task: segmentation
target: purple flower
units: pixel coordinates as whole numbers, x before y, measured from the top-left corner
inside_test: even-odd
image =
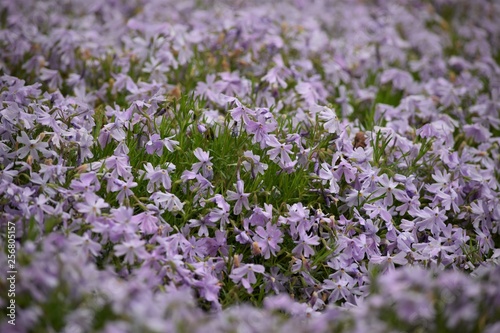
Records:
[[[243,180],[238,180],[236,184],[234,184],[235,188],[236,188],[236,192],[229,190],[227,192],[227,200],[230,201],[236,201],[235,206],[234,204],[233,212],[235,215],[239,215],[241,213],[243,205],[248,211],[250,208],[248,198],[251,195],[248,193],[244,193],[244,184]]]
[[[260,208],[262,207],[255,206],[251,215],[249,218],[244,219],[243,224],[243,225],[246,229],[249,225],[256,226],[264,226],[267,222],[271,221],[273,213],[273,206],[268,204],[264,204],[264,209]]]
[[[221,284],[217,278],[210,274],[204,274],[202,278],[193,284],[198,288],[201,297],[210,302],[218,303],[218,296],[221,288]]]
[[[126,89],[130,92],[136,92],[138,89],[137,85],[134,82],[128,75],[121,73],[117,74],[112,74],[115,80],[114,85],[113,83],[112,93],[114,94],[118,92],[120,92]]]
[[[327,280],[324,281],[322,287],[321,291],[327,290],[331,290],[328,300],[333,303],[339,300],[343,299],[347,300],[348,296],[351,296],[351,292],[348,287],[349,283],[347,280],[343,279],[338,279],[337,281]]]
[[[339,87],[339,97],[335,99],[336,103],[340,104],[341,106],[342,112],[342,116],[346,117],[352,114],[354,110],[353,106],[349,103],[349,98],[347,94],[347,90],[344,84]]]
[[[70,243],[77,247],[80,247],[86,257],[90,254],[95,257],[98,256],[100,251],[102,247],[101,245],[90,238],[89,232],[85,232],[82,236],[72,233],[69,235],[69,239]]]
[[[440,231],[446,227],[444,222],[448,219],[444,212],[437,207],[433,209],[429,208],[430,207],[426,207],[422,210],[415,213],[417,214],[416,225],[420,231],[425,229],[430,230],[434,235],[438,235]]]
[[[49,88],[53,90],[61,87],[63,82],[60,74],[59,71],[46,68],[42,68],[40,71],[40,80],[49,82],[48,84]]]
[[[396,212],[397,210],[402,217],[407,211],[408,213],[413,216],[417,216],[416,215],[420,209],[420,199],[418,195],[415,195],[410,198],[406,193],[404,195],[400,196],[396,195],[397,200],[401,202],[402,204],[397,207],[396,208]]]
[[[164,146],[162,142],[161,143],[161,138],[159,134],[152,134],[154,135],[150,135],[150,139],[146,144],[146,151],[148,154],[152,154],[157,153],[158,156],[161,156],[163,153],[163,148]]]
[[[256,283],[257,279],[255,273],[259,273],[264,274],[265,270],[264,266],[255,264],[244,264],[239,267],[233,268],[229,276],[233,282],[237,283],[241,283],[246,290],[247,290],[250,294],[253,290],[252,284]]]
[[[222,92],[230,96],[245,96],[245,94],[248,90],[248,80],[241,78],[237,72],[223,72],[219,74],[222,80],[216,83],[221,87],[221,92]]]
[[[121,207],[115,209],[111,209],[111,217],[113,221],[112,228],[110,235],[111,236],[111,240],[115,242],[122,238],[129,239],[135,237],[135,233],[137,232],[139,221],[135,215],[134,217],[134,212],[132,208],[123,206],[119,206]]]
[[[257,178],[255,177],[259,174],[264,174],[268,167],[268,165],[260,162],[260,158],[262,158],[258,155],[254,155],[252,151],[245,151],[244,154],[245,159],[242,163],[243,166],[246,171],[250,171],[252,175],[252,178]]]
[[[366,234],[360,234],[354,241],[355,246],[352,250],[352,255],[355,260],[360,261],[364,259],[365,255],[370,256],[377,253],[377,245],[376,240],[372,237],[367,237]]]
[[[378,203],[372,204],[364,204],[363,207],[366,211],[371,219],[373,219],[378,216],[380,216],[385,222],[390,223],[391,223],[392,219],[391,213],[387,210],[387,207],[382,204],[377,202]]]
[[[120,204],[123,204],[124,200],[129,198],[130,195],[134,195],[131,189],[135,187],[139,184],[133,181],[133,177],[131,177],[126,181],[122,181],[118,179],[115,179],[113,188],[110,190],[113,192],[119,191],[116,198]]]
[[[208,236],[209,234],[208,227],[210,227],[214,226],[214,222],[210,220],[208,215],[206,215],[206,216],[200,219],[190,219],[189,222],[189,228],[192,228],[199,227],[198,232],[198,236]]]
[[[401,190],[396,188],[398,184],[391,179],[385,174],[378,178],[380,186],[378,186],[376,192],[375,196],[385,195],[383,199],[383,204],[387,206],[392,206],[393,202],[394,196],[401,197],[405,195],[405,192]]]
[[[49,157],[53,154],[49,150],[45,149],[48,147],[48,143],[44,142],[39,142],[40,139],[31,140],[28,136],[25,131],[22,131],[20,136],[17,137],[17,142],[24,146],[18,149],[16,153],[19,158],[25,158],[29,154],[38,162],[39,158],[38,152],[42,153],[42,156]]]
[[[336,171],[333,173],[335,174],[337,179],[340,180],[342,176],[343,175],[347,183],[351,183],[355,180],[357,171],[352,165],[342,158],[341,162],[336,167]]]
[[[210,180],[213,176],[213,171],[212,166],[214,165],[210,162],[212,158],[213,157],[210,157],[209,153],[204,151],[200,148],[197,148],[194,150],[194,154],[199,161],[192,166],[192,170],[194,173],[198,173],[201,168],[202,172],[202,176]]]
[[[445,170],[436,169],[434,174],[432,176],[433,180],[434,178],[435,183],[426,185],[427,190],[431,192],[432,193],[436,193],[441,190],[447,190],[452,183],[451,180],[451,175]]]
[[[215,222],[220,221],[220,231],[224,230],[224,225],[229,224],[229,218],[230,206],[224,199],[224,197],[219,194],[217,194],[212,200],[216,202],[218,207],[211,210],[209,214],[209,218],[211,222]]]
[[[325,162],[321,164],[321,168],[319,171],[319,178],[320,178],[325,181],[329,181],[329,189],[330,193],[338,193],[340,189],[338,182],[337,176],[334,173],[334,168],[329,164]]]
[[[368,195],[367,189],[363,188],[362,188],[358,190],[354,189],[349,190],[349,191],[346,196],[345,201],[347,206],[350,207],[354,206],[358,206],[364,203]]]
[[[312,224],[309,218],[309,209],[303,206],[304,205],[300,202],[289,207],[288,212],[287,224],[291,225],[290,226],[290,231],[291,235],[295,237],[296,233],[305,234],[309,230]]]
[[[219,96],[222,90],[221,85],[215,83],[216,76],[212,74],[208,74],[206,77],[206,83],[201,81],[198,82],[195,92],[195,96],[205,98],[212,102],[219,103],[220,99]]]
[[[267,292],[268,292],[272,289],[277,295],[286,290],[283,284],[285,283],[286,279],[283,274],[280,273],[280,269],[277,267],[271,267],[270,272],[270,273],[266,275],[266,283],[265,287]]]
[[[149,180],[147,187],[147,192],[152,193],[157,190],[157,184],[161,184],[165,190],[169,191],[171,188],[171,179],[169,173],[175,170],[177,168],[172,163],[168,163],[167,169],[162,169],[158,166],[154,167],[149,161],[144,167],[145,171],[146,169],[145,179]]]
[[[129,160],[128,156],[109,156],[105,161],[105,165],[108,170],[112,170],[112,175],[114,178],[116,174],[117,175],[124,178],[125,179],[132,177],[132,175],[130,171],[131,170],[131,166],[129,164]]]
[[[305,101],[307,105],[313,105],[317,104],[320,99],[322,99],[319,92],[318,91],[315,86],[309,82],[302,82],[302,81],[297,84],[296,89],[297,91],[302,97]]]
[[[0,182],[5,181],[3,182],[10,183],[11,183],[16,176],[17,176],[19,172],[18,171],[13,169],[14,165],[14,163],[9,163],[4,169],[0,169]]]
[[[227,236],[226,232],[217,230],[215,232],[215,236],[214,238],[210,238],[208,243],[207,245],[207,249],[209,253],[209,255],[214,256],[218,255],[220,250],[220,252],[223,256],[227,256],[228,254]]]
[[[389,82],[392,82],[393,87],[400,90],[405,90],[410,88],[413,81],[411,74],[405,71],[398,69],[393,68],[386,70],[381,74],[380,81],[383,85]]]
[[[364,164],[364,163],[372,161],[373,154],[373,150],[371,147],[367,148],[358,147],[353,149],[353,150],[348,156],[351,161],[358,164]]]
[[[252,142],[255,143],[260,143],[261,149],[265,148],[267,140],[269,139],[269,133],[273,132],[277,127],[277,123],[272,117],[270,118],[265,115],[261,114],[257,117],[257,122],[250,120],[246,123],[246,129],[248,133],[253,135]]]
[[[150,140],[146,143],[146,151],[149,155],[150,154],[156,153],[158,156],[162,156],[164,146],[168,151],[172,152],[176,149],[174,148],[179,145],[179,142],[171,139],[175,136],[173,136],[162,139],[161,138],[159,134],[154,134],[150,136]]]
[[[278,85],[285,90],[287,88],[287,84],[284,80],[291,75],[291,71],[285,65],[283,58],[280,53],[273,57],[273,63],[276,65],[270,69],[267,74],[263,76],[261,80],[267,82],[272,86],[276,86]]]
[[[107,124],[103,126],[103,130],[104,130],[106,134],[109,133],[109,134],[112,138],[118,142],[121,142],[125,140],[126,136],[125,128],[124,127],[127,122],[123,122],[119,119],[114,120],[116,121]],[[107,139],[107,135],[105,137],[106,141]]]
[[[250,109],[243,105],[236,99],[233,100],[236,105],[237,106],[232,109],[228,111],[230,112],[232,119],[236,122],[241,122],[241,121],[246,124],[250,121],[250,117],[256,115],[256,113],[254,110]]]
[[[326,130],[330,133],[335,133],[339,134],[341,131],[341,125],[339,119],[334,110],[326,107],[320,107],[321,109],[319,116],[319,119],[326,122],[323,125],[325,129]]]
[[[115,254],[117,256],[121,256],[125,255],[124,261],[130,265],[134,263],[136,258],[143,260],[147,259],[149,254],[144,247],[145,241],[135,238],[130,240],[114,246]]]
[[[88,172],[90,173],[86,173],[80,174],[80,178],[72,180],[70,186],[73,190],[80,192],[95,192],[99,190],[100,188],[100,183],[97,177],[95,172]]]
[[[457,214],[461,211],[458,204],[460,199],[458,194],[455,190],[451,189],[450,188],[449,193],[446,193],[441,191],[437,191],[435,199],[439,201],[446,211],[449,211],[452,207],[454,212],[456,214]]]
[[[184,211],[183,210],[183,208],[184,204],[180,201],[178,197],[173,194],[169,193],[159,192],[160,191],[153,193],[149,199],[154,201],[156,205],[166,209],[170,212]]]
[[[36,115],[25,112],[26,109],[22,107],[17,103],[14,102],[4,101],[6,107],[0,111],[3,119],[12,124],[17,125],[17,124],[22,125],[25,129],[29,130],[33,128],[36,120],[39,123],[44,123],[48,125],[54,124],[55,125],[54,129],[59,128],[57,124],[53,118],[42,110],[42,108],[35,104],[32,104],[32,106],[38,114],[42,114],[42,117],[36,117]]]
[[[235,240],[241,244],[245,244],[252,243],[252,238],[251,240],[250,234],[252,233],[249,229],[244,227],[244,230],[240,230],[236,227],[234,227],[234,232],[236,235]]]
[[[384,256],[377,255],[373,255],[370,259],[370,262],[381,265],[384,269],[394,270],[395,268],[395,264],[401,265],[405,265],[409,262],[406,258],[407,254],[406,252],[400,252],[395,255],[392,255],[388,254]]]
[[[458,88],[454,87],[452,83],[441,77],[436,80],[430,80],[426,88],[428,91],[438,96],[442,104],[446,107],[452,106],[456,106],[460,105],[460,96],[464,94],[465,89]]]
[[[267,153],[270,157],[271,160],[276,161],[277,157],[280,156],[280,161],[282,164],[286,164],[292,162],[291,158],[290,158],[289,154],[293,154],[291,150],[292,146],[291,144],[283,144],[279,142],[275,135],[270,135],[267,141],[267,145],[272,148]]]
[[[30,208],[30,214],[35,217],[35,218],[39,223],[43,223],[45,213],[51,214],[53,211],[53,207],[47,204],[49,202],[49,198],[44,195],[45,194],[41,194],[36,198],[34,199],[34,203]]]
[[[474,139],[477,143],[487,142],[491,136],[492,135],[490,131],[486,128],[480,124],[475,123],[477,124],[469,125],[465,125],[464,124],[463,129],[467,137],[470,137]]]
[[[315,251],[314,250],[311,246],[319,245],[319,239],[320,239],[317,235],[311,236],[309,235],[305,232],[299,234],[299,240],[293,242],[296,244],[298,244],[292,251],[294,254],[308,258],[310,255],[314,255]]]
[[[280,250],[280,246],[278,244],[283,242],[283,234],[278,226],[274,225],[270,222],[267,222],[265,230],[262,226],[258,226],[255,231],[256,235],[254,238],[258,244],[260,248],[265,259],[269,259],[271,255],[275,256],[276,252]]]
[[[109,204],[92,192],[88,192],[84,194],[84,202],[78,203],[75,206],[78,212],[85,214],[89,217],[95,217],[101,214],[101,209],[109,207]]]
[[[139,225],[141,232],[148,235],[153,234],[158,231],[159,227],[159,219],[154,214],[152,210],[147,210],[147,211],[140,213],[135,216],[135,219]],[[163,230],[169,232],[173,230],[167,222],[161,225]]]
[[[188,259],[188,262],[194,262],[204,258],[208,252],[209,243],[208,238],[198,238],[191,236],[185,246],[182,246],[182,250],[185,258]]]
[[[482,228],[482,230],[478,230],[478,229],[475,230],[477,235],[478,244],[483,254],[488,254],[491,249],[495,249],[495,245],[493,239],[493,238],[489,230],[490,229]]]
[[[441,261],[446,262],[449,253],[453,253],[453,246],[444,245],[445,239],[438,236],[434,237],[429,236],[426,242],[418,243],[413,244],[414,248],[426,259],[432,259],[439,256]]]

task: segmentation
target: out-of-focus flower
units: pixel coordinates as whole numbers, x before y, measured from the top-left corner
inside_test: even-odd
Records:
[[[130,265],[134,264],[136,258],[143,260],[147,259],[149,253],[144,249],[145,241],[140,240],[135,238],[130,240],[114,246],[115,254],[117,256],[124,256],[124,262]]]
[[[84,201],[80,203],[77,203],[75,207],[77,208],[78,212],[82,213],[87,214],[88,217],[95,217],[101,214],[101,209],[109,207],[109,204],[107,203],[101,198],[92,192],[88,192],[84,194]]]
[[[241,283],[246,290],[247,290],[250,294],[253,290],[252,284],[256,283],[257,279],[255,273],[259,273],[264,274],[265,270],[264,266],[255,264],[244,264],[240,266],[233,268],[229,277],[236,283]]]
[[[82,236],[80,236],[76,234],[72,233],[69,236],[69,241],[74,245],[81,248],[86,257],[90,254],[95,257],[97,257],[102,247],[101,244],[98,243],[90,238],[89,232],[87,232]]]
[[[48,143],[44,142],[40,142],[40,139],[33,139],[33,140],[29,138],[25,131],[22,131],[20,136],[17,137],[17,142],[24,145],[18,149],[16,153],[19,158],[24,158],[28,155],[32,156],[35,160],[39,161],[39,151],[45,157],[50,157],[53,153],[46,149],[48,147]]]

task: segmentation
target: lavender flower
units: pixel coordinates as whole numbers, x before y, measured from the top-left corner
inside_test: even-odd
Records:
[[[303,232],[299,234],[299,240],[295,241],[296,244],[298,244],[291,252],[298,255],[302,255],[307,258],[308,257],[315,254],[314,250],[311,246],[319,245],[319,237],[315,235],[311,236],[304,232]]]
[[[143,260],[147,258],[148,254],[144,247],[145,242],[137,239],[132,239],[132,240],[124,242],[120,244],[114,246],[115,255],[120,256],[125,256],[124,261],[130,265],[134,264],[136,258]]]
[[[282,233],[278,227],[268,222],[265,229],[261,226],[258,226],[255,231],[256,235],[254,239],[256,240],[265,259],[269,259],[271,255],[275,256],[276,252],[280,250],[280,246],[278,244],[283,242]]]
[[[86,256],[91,255],[95,257],[99,255],[99,253],[101,250],[102,246],[98,243],[91,239],[89,234],[88,232],[83,235],[84,236],[79,236],[73,233],[71,233],[69,237],[69,241],[74,245],[81,248],[83,252]]]
[[[156,203],[155,204],[163,208],[166,208],[168,211],[173,212],[182,211],[184,206],[184,204],[180,201],[178,197],[173,194],[160,192],[159,191],[154,193],[153,193],[150,198],[152,200]]]
[[[76,204],[76,209],[77,207],[78,212],[85,214],[89,217],[95,217],[101,214],[101,209],[109,207],[109,204],[92,192],[84,193],[84,202]]]
[[[263,175],[268,168],[268,165],[260,161],[260,156],[256,155],[255,155],[250,151],[245,151],[243,156],[247,159],[242,162],[242,164],[246,171],[247,171],[251,172],[252,176],[252,178],[256,178],[257,174],[261,174]]]
[[[288,154],[292,154],[291,147],[292,149],[292,145],[288,144],[284,144],[280,143],[274,135],[270,135],[268,140],[267,141],[267,145],[272,148],[266,153],[270,156],[271,160],[277,161],[275,160],[279,157],[280,157],[279,161],[283,164],[289,163],[293,162]]]
[[[0,225],[5,228],[6,251],[0,251],[0,263],[9,267],[16,249],[16,270],[23,273],[16,283],[18,331],[174,332],[179,331],[291,332],[498,331],[500,300],[499,276],[500,184],[497,171],[500,154],[500,68],[498,61],[500,45],[499,4],[488,0],[466,1],[373,1],[241,1],[205,7],[200,1],[161,2],[113,1],[64,2],[23,0],[22,5],[10,0],[1,3],[0,107]],[[11,332],[11,317],[0,323],[0,331]],[[9,298],[0,300],[8,313]]]
[[[252,264],[243,264],[242,266],[234,268],[232,270],[230,277],[235,283],[241,283],[246,290],[250,293],[254,290],[253,289],[252,284],[256,283],[257,279],[255,273],[259,273],[264,274],[265,270],[264,266],[260,265]]]
[[[162,169],[158,166],[154,167],[149,161],[144,167],[145,171],[146,169],[145,179],[149,180],[147,187],[148,193],[153,193],[157,188],[157,184],[161,184],[165,190],[170,191],[172,182],[169,173],[175,170],[177,168],[171,163],[167,164],[167,169]]]
[[[39,160],[39,151],[44,157],[49,157],[53,154],[49,150],[45,149],[48,147],[48,143],[44,142],[40,142],[39,143],[40,139],[31,140],[28,136],[25,131],[22,131],[20,137],[17,137],[17,142],[24,146],[17,150],[17,156],[20,158],[24,158],[28,155],[32,156],[35,160]]]
[[[325,130],[330,133],[336,133],[338,134],[341,130],[341,125],[339,119],[334,110],[324,107],[320,109],[320,111],[319,118],[325,122],[323,126],[324,126]]]
[[[230,201],[236,201],[235,205],[234,206],[233,212],[235,215],[239,215],[242,211],[243,206],[244,207],[248,210],[250,209],[248,198],[251,195],[248,193],[244,193],[244,183],[242,180],[238,180],[236,184],[234,184],[235,188],[236,188],[236,192],[229,190],[227,192],[227,200]]]
[[[213,172],[212,168],[213,164],[209,161],[212,159],[207,152],[204,151],[200,148],[195,148],[194,153],[199,162],[193,164],[192,170],[194,173],[198,173],[201,168],[202,174],[205,178],[209,179],[213,176]]]

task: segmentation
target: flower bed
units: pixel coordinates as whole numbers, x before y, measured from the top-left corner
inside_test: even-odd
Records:
[[[0,206],[2,281],[0,302],[5,314],[0,321],[0,330],[7,332],[312,332],[464,331],[493,333],[500,330],[500,288],[498,284],[500,248],[500,23],[500,3],[492,1],[274,1],[25,1],[0,3]]]

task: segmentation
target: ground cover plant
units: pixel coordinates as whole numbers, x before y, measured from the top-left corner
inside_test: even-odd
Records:
[[[500,332],[500,187],[500,2],[483,0],[309,1],[20,0],[0,2],[0,240],[1,332]]]

